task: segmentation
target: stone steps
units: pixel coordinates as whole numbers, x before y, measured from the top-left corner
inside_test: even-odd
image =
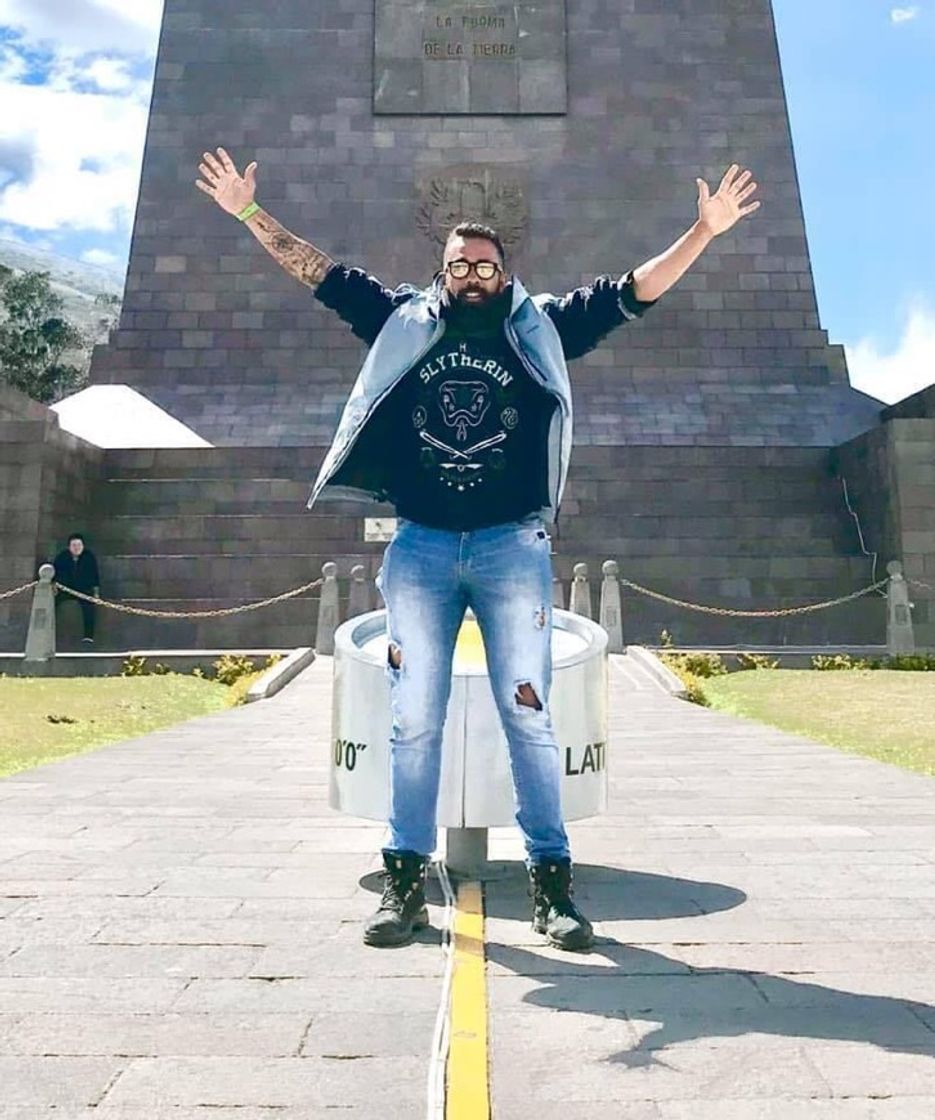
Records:
[[[281,555],[317,553],[340,555],[363,548],[369,552],[370,542],[364,542],[364,517],[325,517],[307,514],[257,513],[216,514],[180,513],[173,516],[164,514],[142,516],[120,515],[105,518],[95,536],[95,547],[102,555],[170,553],[192,555],[237,555],[246,551],[268,555]],[[561,519],[558,532],[553,534],[557,552],[590,551],[597,536],[609,556],[700,556],[715,551],[733,556],[788,556],[790,540],[795,540],[795,556],[841,556],[851,541],[840,533],[828,535],[826,523],[805,518],[736,517],[731,520],[738,537],[725,539],[719,517],[680,517],[643,514],[600,517],[596,514]]]
[[[120,539],[97,536],[95,540],[96,551],[108,559],[126,558],[130,561],[156,556],[227,559],[250,555],[267,558],[334,559],[343,567],[356,555],[377,547],[382,553],[383,543],[341,538],[293,539],[259,533],[252,538],[230,536],[198,538],[166,536],[160,539],[147,533],[133,539]],[[763,566],[762,561],[805,563],[814,560],[834,561],[835,565],[854,559],[863,564],[866,557],[841,556],[833,541],[826,539],[804,539],[798,543],[794,555],[778,550],[770,539],[728,544],[708,537],[656,539],[647,537],[608,537],[602,541],[604,559],[639,562],[672,558],[688,562],[714,554],[734,565]],[[594,554],[593,538],[563,536],[555,544],[555,553],[570,560]]]
[[[553,532],[554,570],[567,589],[575,562],[589,565],[596,609],[602,561],[616,559],[621,576],[676,598],[737,609],[766,609],[834,598],[871,583],[871,561],[861,553],[855,528],[822,448],[678,447],[576,447],[558,529]],[[391,506],[325,501],[309,514],[304,505],[323,452],[322,447],[107,451],[89,530],[101,560],[106,594],[116,599],[189,610],[267,598],[319,577],[324,562],[336,561],[344,597],[352,564],[362,563],[371,580],[381,563],[385,544],[363,541],[365,516],[393,516]],[[860,603],[793,620],[738,621],[683,611],[625,592],[626,640],[654,642],[665,627],[684,643],[880,642],[886,632],[879,604]],[[147,621],[111,615],[102,621],[108,645],[307,644],[314,639],[317,593],[287,604],[226,620],[181,622]]]
[[[103,609],[98,612],[97,648],[101,650],[135,648],[196,648],[230,649],[264,647],[289,648],[314,644],[318,598],[298,597],[270,607],[225,618],[170,620],[131,616]],[[189,612],[231,607],[243,601],[243,596],[229,598],[153,598],[130,600],[129,605],[163,611],[175,610]],[[276,590],[288,590],[285,586]]]

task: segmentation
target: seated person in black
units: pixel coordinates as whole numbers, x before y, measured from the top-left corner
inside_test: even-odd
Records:
[[[96,556],[86,545],[82,534],[74,533],[69,537],[67,547],[56,555],[54,562],[56,584],[99,598],[100,578]],[[95,633],[95,605],[71,595],[67,591],[56,588],[56,608],[66,601],[77,601],[81,610],[84,632],[83,643],[93,644]]]

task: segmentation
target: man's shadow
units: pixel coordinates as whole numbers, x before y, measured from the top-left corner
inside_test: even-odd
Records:
[[[530,948],[487,942],[487,959],[519,975],[541,980],[543,986],[523,996],[524,1002],[551,1010],[589,1013],[610,1020],[656,1024],[634,1048],[617,1052],[607,1060],[630,1066],[654,1066],[663,1050],[679,1043],[699,1039],[738,1037],[747,1034],[770,1034],[790,1037],[868,1042],[888,1051],[935,1054],[935,1007],[912,1000],[855,993],[750,970],[691,966],[648,949],[631,947],[613,938],[599,936],[591,953],[564,953],[543,957]],[[574,898],[591,920],[658,920],[706,915],[740,906],[746,899],[744,892],[728,886],[576,863]],[[529,922],[531,906],[523,867],[486,885],[486,916]],[[612,957],[614,965],[588,963],[601,955]],[[699,924],[697,943],[705,943],[704,925]]]

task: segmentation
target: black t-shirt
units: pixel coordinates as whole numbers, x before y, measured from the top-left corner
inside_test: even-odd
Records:
[[[464,531],[516,520],[548,503],[545,488],[548,427],[557,400],[529,375],[506,337],[503,320],[485,329],[472,331],[447,314],[444,337],[404,377],[379,409],[382,428],[392,447],[386,478],[386,490],[400,516],[431,527]]]
[[[528,374],[505,335],[505,322],[513,296],[512,281],[487,308],[459,309],[443,292],[440,310],[446,325],[442,340],[401,378],[368,419],[347,457],[331,478],[332,484],[370,492],[377,500],[394,499],[399,515],[435,527],[469,529],[515,520],[547,505],[548,433],[557,399]],[[636,299],[632,270],[615,280],[605,275],[564,295],[541,300],[541,308],[556,328],[567,361],[588,353],[614,328],[639,318],[656,302]],[[390,290],[359,268],[335,263],[315,292],[318,300],[341,316],[359,339],[372,346],[390,315],[417,292],[409,284]]]

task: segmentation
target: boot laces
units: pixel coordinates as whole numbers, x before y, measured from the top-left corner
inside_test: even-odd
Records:
[[[389,873],[383,871],[384,883],[380,909],[402,912],[409,892],[405,892],[403,884],[392,877]]]
[[[537,899],[561,916],[580,920],[582,916],[571,898],[574,893],[571,883],[573,879],[569,870],[564,876],[556,864],[547,864],[539,867],[536,876],[534,893]]]
[[[386,868],[380,872],[384,879],[384,885],[380,909],[390,910],[401,913],[404,909],[407,902],[419,885],[420,878],[411,878],[399,873],[395,874]]]

